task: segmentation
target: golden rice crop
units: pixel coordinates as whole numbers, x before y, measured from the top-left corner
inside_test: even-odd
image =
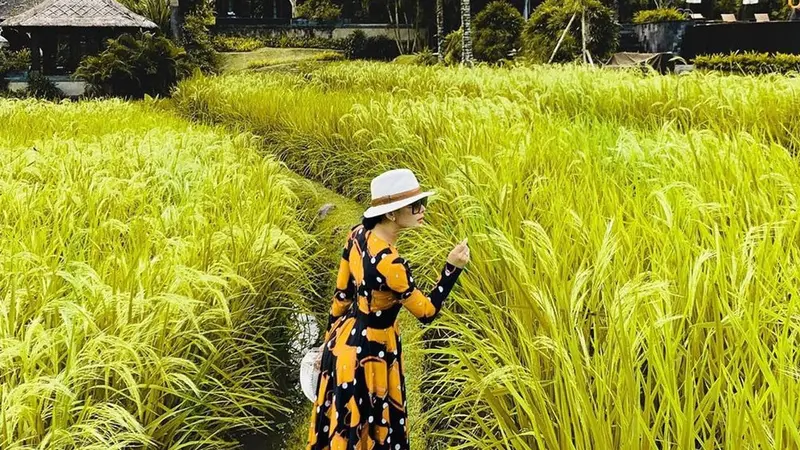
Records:
[[[794,80],[776,77],[645,77],[580,68],[450,69],[343,62],[304,75],[270,74],[192,80],[182,84],[176,99],[186,115],[237,125],[284,146],[279,156],[293,167],[347,194],[366,197],[369,178],[386,169],[407,165],[441,193],[430,209],[431,225],[410,241],[410,260],[433,269],[456,239],[469,235],[474,259],[437,329],[430,349],[429,420],[443,448],[522,449],[800,448],[800,319],[797,288],[800,284],[800,224],[797,200],[800,193],[800,168],[792,153],[800,93]]]
[[[282,165],[257,153],[253,140],[245,135],[234,137],[208,127],[192,125],[165,112],[151,112],[152,105],[112,101],[57,104],[0,100],[0,338],[0,448],[9,450],[36,449],[230,448],[237,430],[271,428],[274,416],[286,410],[283,392],[278,392],[275,379],[287,338],[289,308],[305,287],[302,258],[306,236],[295,217],[296,200]]]

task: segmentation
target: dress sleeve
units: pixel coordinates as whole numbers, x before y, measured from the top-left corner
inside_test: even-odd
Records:
[[[423,323],[427,324],[433,322],[441,310],[444,301],[448,296],[455,284],[462,270],[448,263],[444,267],[436,284],[430,294],[426,295],[421,291],[417,287],[409,265],[403,258],[397,256],[391,259],[387,258],[379,264],[379,270],[385,277],[387,286],[400,296],[400,302],[416,317]]]
[[[344,315],[348,310],[354,300],[356,289],[355,283],[350,269],[349,260],[349,256],[353,244],[351,231],[343,249],[336,281],[336,287],[333,298],[329,318],[328,328],[338,318]]]

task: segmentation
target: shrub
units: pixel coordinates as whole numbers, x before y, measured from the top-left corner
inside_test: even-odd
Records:
[[[145,17],[156,23],[163,32],[168,32],[170,25],[170,7],[168,1],[156,0],[119,0],[122,4],[132,11]]]
[[[438,59],[434,53],[429,49],[427,48],[416,54],[401,55],[394,59],[392,62],[397,64],[423,66],[432,66],[438,64]]]
[[[3,80],[9,73],[26,71],[30,65],[30,50],[22,50],[17,52],[13,52],[2,49],[0,49],[0,91],[4,91],[8,84]]]
[[[179,68],[185,66],[186,52],[181,48],[176,46],[168,39],[146,32],[135,37],[129,34],[123,34],[118,39],[110,40],[108,48],[99,55],[84,57],[75,75],[85,80],[90,86],[92,93],[102,95],[142,98],[145,94],[167,96],[180,77]]]
[[[341,7],[333,4],[330,0],[306,0],[304,3],[297,7],[297,16],[299,17],[317,21],[332,21],[338,19],[341,14]]]
[[[523,30],[522,43],[523,52],[534,61],[544,62],[548,61],[557,43],[573,14],[577,14],[569,33],[567,33],[553,61],[560,62],[569,62],[581,57],[581,34],[580,11],[569,7],[560,0],[546,0],[536,9]],[[586,5],[586,19],[589,26],[587,47],[593,58],[598,59],[606,59],[616,48],[618,41],[618,26],[613,19],[612,10],[596,0],[587,0]]]
[[[376,36],[374,37],[368,37],[366,41],[365,52],[362,59],[367,59],[389,61],[399,56],[400,52],[394,39],[384,36]]]
[[[770,18],[774,20],[786,20],[791,12],[791,9],[786,1],[778,0],[767,0],[766,5],[769,12]]]
[[[216,51],[212,42],[207,25],[207,18],[201,13],[187,15],[184,26],[183,41],[183,45],[187,55],[185,68],[182,68],[182,72],[191,72],[194,68],[198,68],[204,73],[208,74],[218,72],[221,63],[219,54]]]
[[[619,15],[619,22],[624,23],[633,21],[632,20],[634,13],[640,10],[649,8],[651,0],[618,0],[617,4]],[[661,1],[660,3],[663,8],[667,2]],[[670,4],[665,6],[671,6]]]
[[[518,47],[520,35],[524,24],[524,20],[519,11],[505,0],[496,0],[491,3],[474,18],[475,33],[474,50],[476,59],[484,61],[496,62],[507,58],[510,52]]]
[[[463,36],[463,29],[458,29],[448,34],[445,38],[445,42],[444,46],[445,50],[445,64],[457,64],[461,62],[463,48],[462,44]]]
[[[364,53],[366,45],[366,36],[364,32],[359,29],[348,36],[345,43],[344,50],[345,57],[348,59],[359,59]]]
[[[685,20],[685,15],[675,8],[659,8],[657,9],[639,11],[635,14],[632,22],[638,24],[672,21],[678,21]]]
[[[19,72],[26,71],[29,67],[31,63],[31,57],[30,50],[26,49],[18,51],[11,51],[0,49],[0,75],[2,75],[13,72]]]
[[[748,52],[743,53],[703,55],[695,57],[694,64],[697,69],[748,74],[758,74],[800,72],[800,55],[784,54],[779,53],[775,54]]]
[[[50,100],[57,100],[63,98],[63,94],[48,77],[36,71],[29,72],[27,81],[28,85],[25,93],[29,96],[36,98]]]
[[[344,46],[344,54],[347,59],[364,59],[389,61],[399,56],[400,52],[394,40],[385,36],[367,37],[363,31],[357,30],[350,35],[346,40]]]
[[[433,53],[431,49],[427,48],[414,55],[414,60],[415,64],[425,66],[432,66],[438,64],[438,60],[437,56]]]

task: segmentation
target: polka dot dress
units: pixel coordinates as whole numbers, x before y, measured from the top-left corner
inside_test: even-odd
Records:
[[[341,259],[322,359],[317,400],[313,405],[307,450],[409,450],[404,363],[397,318],[400,308],[405,307],[424,324],[434,321],[462,270],[446,263],[437,284],[427,296],[416,287],[408,263],[398,255],[396,248],[361,226],[356,226],[349,234]]]

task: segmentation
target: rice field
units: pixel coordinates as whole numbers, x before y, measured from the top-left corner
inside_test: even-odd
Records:
[[[149,103],[110,101],[54,104],[34,101],[0,100],[0,448],[7,450],[40,449],[207,449],[236,448],[236,434],[274,429],[277,417],[288,412],[287,394],[279,388],[293,311],[303,306],[301,293],[309,288],[305,273],[308,236],[297,216],[298,200],[284,166],[259,152],[257,141],[245,134],[235,136],[205,125],[194,125]]]
[[[291,168],[346,195],[366,200],[371,177],[389,168],[408,166],[440,194],[430,205],[430,226],[400,242],[400,248],[430,280],[453,242],[469,235],[473,259],[442,319],[428,333],[424,415],[411,423],[430,430],[425,447],[458,449],[701,449],[800,448],[800,270],[799,169],[796,155],[800,86],[789,77],[731,77],[695,73],[679,77],[648,76],[575,67],[467,69],[350,62],[329,64],[303,73],[244,73],[216,78],[196,78],[182,83],[174,101],[185,117],[224,124],[260,135]]]

